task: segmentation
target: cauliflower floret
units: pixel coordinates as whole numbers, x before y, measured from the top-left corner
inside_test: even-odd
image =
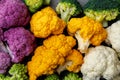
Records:
[[[16,28],[12,28],[4,32],[4,41],[6,42],[7,46],[7,48],[12,59],[12,62],[18,63],[18,62],[22,61],[22,60],[24,57],[29,55],[33,50],[35,46],[35,42],[34,44],[35,40],[35,37],[27,30],[22,27],[18,27]]]
[[[69,36],[66,36],[62,34],[61,34],[57,36],[52,36],[45,40],[44,41],[43,43],[46,48],[51,49],[57,50],[62,54],[60,55],[66,57],[64,56],[68,55],[68,53],[71,49],[71,47],[75,46],[76,42],[76,41],[73,37]]]
[[[8,70],[7,69],[11,64],[11,59],[9,55],[9,54],[1,52],[0,53],[0,73],[4,73]]]
[[[52,74],[57,66],[62,65],[65,61],[64,57],[65,58],[69,53],[69,51],[71,51],[72,47],[74,47],[76,43],[76,41],[73,37],[69,36],[66,36],[62,34],[60,35],[58,35],[52,36],[47,39],[43,41],[43,45],[38,47],[35,51],[31,61],[29,61],[27,65],[28,69],[28,73],[30,77],[30,80],[36,80],[37,78],[38,77],[45,74]]]
[[[101,23],[98,22],[93,20],[93,19],[90,18],[85,16],[86,17],[80,18],[72,18],[68,23],[68,28],[67,26],[68,32],[70,35],[75,35],[75,36],[78,41],[78,48],[82,53],[86,53],[87,51],[88,46],[91,44],[95,46],[97,46],[101,44],[106,38],[107,37],[107,33],[105,29],[103,28]]]
[[[31,20],[30,23],[31,27],[30,28],[33,33],[36,37],[42,38],[46,38],[47,37],[51,34],[61,34],[63,31],[66,25],[66,24],[63,20],[59,18],[54,10],[50,7],[47,7],[43,9],[42,10],[37,12],[33,15]]]
[[[29,11],[28,10],[26,6],[23,2],[24,1],[18,0],[0,0],[0,28],[7,28],[21,26],[26,26],[28,23],[30,19]]]
[[[83,75],[83,80],[99,80],[99,79],[102,75],[105,79],[110,80],[112,80],[117,76],[120,74],[120,62],[116,53],[112,48],[103,46],[98,46],[94,48],[90,48],[88,52],[84,58],[84,62],[81,68],[81,71]]]
[[[67,70],[71,72],[75,72],[75,73],[80,71],[80,68],[83,62],[83,58],[81,53],[78,51],[74,49],[70,51],[69,56],[68,54],[65,60],[65,63],[64,64],[59,66],[57,69],[57,71],[59,74],[63,71],[67,69]]]
[[[114,23],[106,29],[108,34],[106,41],[107,44],[112,45],[112,49],[113,47],[117,52],[120,58],[120,20]]]

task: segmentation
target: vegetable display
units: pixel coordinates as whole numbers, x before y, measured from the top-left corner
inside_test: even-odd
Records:
[[[120,80],[120,13],[120,0],[0,0],[0,80]]]

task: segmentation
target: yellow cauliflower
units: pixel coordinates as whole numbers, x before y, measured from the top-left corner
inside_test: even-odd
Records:
[[[88,46],[91,44],[95,46],[97,46],[101,44],[106,38],[107,37],[107,33],[106,31],[102,26],[102,24],[96,21],[95,21],[92,19],[86,16],[85,17],[79,18],[72,18],[68,23],[68,28],[67,26],[68,32],[70,35],[75,35],[75,36],[78,41],[78,48],[82,53],[86,53],[87,51]]]
[[[71,51],[72,47],[74,47],[76,43],[76,41],[73,37],[69,36],[66,36],[62,34],[60,35],[58,35],[52,36],[42,42],[45,43],[41,46],[40,46],[35,50],[34,55],[32,58],[32,60],[28,62],[27,67],[28,67],[28,71],[30,78],[30,80],[36,80],[37,78],[38,77],[45,74],[51,74],[56,70],[54,69],[58,67],[57,66],[64,64],[65,60],[65,58],[69,53]]]
[[[54,10],[50,7],[47,7],[43,9],[42,10],[37,12],[34,14],[33,15],[30,22],[30,28],[33,33],[35,36],[36,37],[41,38],[45,38],[49,36],[51,34],[61,34],[63,31],[66,25],[66,24],[63,20],[59,18]]]
[[[59,66],[57,69],[57,72],[60,73],[66,69],[71,72],[75,72],[75,73],[80,71],[80,68],[83,63],[83,58],[82,54],[78,51],[74,49],[72,50],[71,51],[68,56],[67,56],[65,60],[66,60],[64,64]]]

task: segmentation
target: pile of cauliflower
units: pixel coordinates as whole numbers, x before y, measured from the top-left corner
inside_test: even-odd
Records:
[[[45,78],[41,80],[59,80],[61,74],[66,71],[72,74],[60,79],[67,80],[67,77],[69,77],[73,80],[99,80],[103,78],[107,80],[120,80],[120,20],[117,19],[106,27],[104,27],[103,23],[94,19],[85,13],[77,0],[62,0],[58,3],[57,10],[53,9],[50,5],[51,0],[0,0],[0,80],[36,80],[43,76],[48,76],[53,74],[53,77]],[[61,16],[68,18],[67,21],[63,19],[58,15],[58,10]],[[79,9],[81,11],[74,12]],[[80,14],[84,14],[84,16],[80,16]],[[70,13],[66,11],[72,11]],[[56,75],[60,75],[57,78]],[[77,9],[79,6],[81,8]]]

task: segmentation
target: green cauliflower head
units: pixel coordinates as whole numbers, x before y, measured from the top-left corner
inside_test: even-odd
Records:
[[[108,23],[106,22],[109,21],[116,19],[117,15],[118,17],[120,6],[119,8],[120,4],[120,2],[119,4],[117,0],[90,0],[84,5],[83,9],[84,7],[84,12],[86,16],[90,17],[95,20],[100,22],[104,24],[103,25],[103,26],[107,26],[107,24],[106,25],[103,23]]]
[[[58,75],[56,74],[50,74],[52,75],[48,75],[45,79],[46,80],[60,80]]]
[[[70,72],[71,73],[69,73],[65,76],[63,80],[82,80],[78,75],[78,74]]]

